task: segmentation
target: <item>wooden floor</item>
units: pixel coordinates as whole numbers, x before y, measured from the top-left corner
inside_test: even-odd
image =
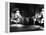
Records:
[[[10,32],[15,32],[26,31],[36,31],[45,29],[41,26],[37,25],[26,25],[22,27],[10,26]]]

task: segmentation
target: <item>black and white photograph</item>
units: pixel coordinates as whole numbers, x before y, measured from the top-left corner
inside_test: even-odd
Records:
[[[9,20],[10,24],[9,22],[10,26],[10,32],[17,32],[30,31],[44,31],[44,4],[38,4],[26,3],[10,3],[9,9],[10,8],[9,12],[9,16],[10,20],[9,18],[10,22]]]

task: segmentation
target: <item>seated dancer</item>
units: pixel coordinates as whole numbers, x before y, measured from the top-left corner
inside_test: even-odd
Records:
[[[12,15],[12,20],[10,20],[16,23],[20,23],[19,22],[23,21],[23,19],[21,15],[19,10],[17,10],[15,14],[14,12]],[[15,18],[15,19],[14,20],[14,18]]]

